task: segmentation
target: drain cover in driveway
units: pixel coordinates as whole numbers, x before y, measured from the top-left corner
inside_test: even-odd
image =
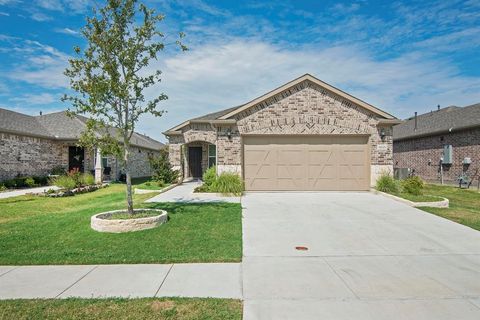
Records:
[[[304,246],[296,246],[295,249],[301,251],[308,251],[308,248]]]

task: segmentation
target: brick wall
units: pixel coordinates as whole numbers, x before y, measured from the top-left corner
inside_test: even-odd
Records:
[[[34,175],[43,176],[48,175],[55,166],[62,166],[68,169],[68,147],[76,144],[74,141],[70,142],[56,141],[47,139],[3,133],[0,133],[0,181],[9,179],[19,176],[30,176]],[[150,150],[133,147],[131,152],[132,172],[132,177],[142,177],[151,175],[151,171],[148,159],[149,155],[159,153]],[[89,172],[94,169],[94,152],[90,150],[85,150],[84,161],[84,168],[85,172]],[[117,178],[118,174],[121,169],[121,163],[112,156],[108,157],[108,165],[112,167],[112,178]]]
[[[394,149],[394,168],[410,168],[415,169],[416,174],[428,181],[436,182],[440,182],[440,158],[442,157],[444,145],[452,145],[453,149],[453,161],[452,165],[443,165],[444,179],[445,183],[457,183],[457,177],[463,172],[467,172],[472,175],[480,168],[480,128],[467,130],[426,137],[423,137],[414,139],[395,141],[393,145]],[[463,165],[463,161],[466,156],[472,158],[472,164],[468,165]]]
[[[173,166],[180,169],[182,165],[181,145],[193,141],[206,141],[217,145],[218,167],[226,170],[239,172],[241,168],[242,154],[241,134],[366,134],[370,135],[372,174],[372,181],[376,180],[376,175],[382,170],[392,170],[393,161],[392,130],[390,126],[382,127],[386,134],[383,142],[380,136],[380,130],[377,115],[338,96],[308,81],[303,82],[236,115],[237,125],[219,127],[203,124],[191,124],[182,128],[182,134],[169,136],[170,158]],[[231,132],[230,140],[227,135],[227,129]]]

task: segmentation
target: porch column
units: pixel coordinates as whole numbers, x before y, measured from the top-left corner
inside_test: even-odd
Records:
[[[101,150],[97,146],[96,150],[95,165],[95,183],[100,184],[103,182],[103,174]]]

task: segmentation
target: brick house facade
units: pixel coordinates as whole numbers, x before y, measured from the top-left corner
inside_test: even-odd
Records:
[[[413,169],[415,174],[430,182],[441,182],[443,173],[443,183],[456,184],[459,176],[467,175],[473,178],[480,170],[480,103],[462,108],[456,107],[449,107],[418,116],[416,120],[418,126],[415,130],[415,117],[408,119],[405,123],[394,127],[394,168],[408,168]],[[444,147],[452,145],[452,163],[441,163],[444,156]]]
[[[216,150],[216,162],[218,173],[226,171],[235,172],[245,177],[245,154],[244,143],[245,137],[258,136],[293,136],[298,137],[307,136],[318,137],[333,136],[364,136],[368,139],[369,165],[369,181],[373,184],[381,171],[393,171],[392,124],[398,123],[398,119],[321,81],[309,75],[305,75],[275,90],[244,105],[190,120],[164,133],[169,140],[170,159],[173,166],[182,172],[185,178],[190,177],[188,148],[191,143],[201,143],[203,154],[207,154],[209,145],[214,145]],[[208,162],[203,161],[202,171],[206,170]]]
[[[67,170],[72,166],[69,154],[71,147],[77,147],[77,138],[84,128],[81,121],[67,117],[63,112],[33,117],[0,108],[0,181],[14,178],[20,176],[45,176],[51,173],[52,169],[56,167],[62,167]],[[131,149],[131,169],[132,177],[142,177],[151,176],[151,170],[148,157],[159,154],[159,149],[163,148],[163,144],[143,135],[135,134],[133,138],[133,145]],[[109,178],[117,180],[122,172],[121,162],[114,157],[106,155],[101,159],[104,166],[110,168]],[[95,150],[80,149],[83,171],[93,173],[95,166]],[[54,126],[61,126],[60,129]]]

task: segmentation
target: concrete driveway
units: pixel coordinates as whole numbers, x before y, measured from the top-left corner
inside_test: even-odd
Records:
[[[243,271],[244,319],[386,319],[390,320],[403,319],[480,319],[480,232],[410,207],[391,199],[369,193],[326,193],[249,193],[242,199],[243,213],[243,244],[244,250]],[[306,246],[308,251],[295,250],[295,246]]]

